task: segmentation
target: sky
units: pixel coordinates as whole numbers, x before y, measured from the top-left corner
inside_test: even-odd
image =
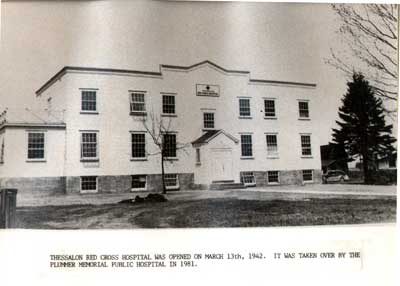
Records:
[[[35,90],[65,65],[159,71],[159,64],[183,65],[188,66],[207,59],[227,69],[250,70],[252,78],[316,83],[318,89],[314,101],[314,122],[320,130],[322,145],[331,141],[331,128],[335,126],[340,99],[346,90],[346,77],[324,62],[330,55],[330,47],[341,47],[340,38],[335,32],[339,27],[339,21],[328,4],[263,3],[217,2],[212,3],[160,1],[121,1],[16,1],[1,3],[0,77],[0,108],[31,107],[35,104]]]

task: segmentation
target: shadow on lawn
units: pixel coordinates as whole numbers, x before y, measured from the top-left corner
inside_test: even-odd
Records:
[[[73,229],[110,228],[114,229],[125,228],[179,228],[202,227],[244,227],[277,226],[333,225],[338,224],[356,224],[386,222],[396,222],[396,198],[364,199],[308,199],[295,201],[279,200],[245,200],[222,198],[224,199],[210,199],[187,201],[171,201],[159,203],[133,204],[81,205],[63,206],[25,207],[17,209],[17,224],[18,228]]]

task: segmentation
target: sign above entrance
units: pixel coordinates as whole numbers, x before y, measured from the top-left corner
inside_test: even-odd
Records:
[[[200,84],[196,84],[196,95],[199,96],[203,96],[218,97],[220,93],[220,89],[219,85]]]

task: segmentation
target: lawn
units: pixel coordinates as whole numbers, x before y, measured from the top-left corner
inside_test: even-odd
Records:
[[[369,199],[339,198],[328,198],[324,199],[314,198],[299,200],[244,200],[232,198],[220,198],[180,201],[171,201],[160,203],[84,205],[28,207],[21,207],[17,209],[17,227],[21,228],[58,229],[88,229],[103,228],[107,229],[154,228],[216,227],[249,227],[272,226],[295,226],[374,223],[396,221],[396,198],[389,197]]]

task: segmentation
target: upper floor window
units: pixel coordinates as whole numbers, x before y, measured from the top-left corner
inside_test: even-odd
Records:
[[[250,103],[250,99],[248,98],[239,98],[239,115],[242,117],[249,117],[251,116]]]
[[[163,95],[162,98],[162,113],[165,114],[175,114],[175,96],[173,95]]]
[[[253,156],[252,147],[252,135],[250,134],[242,134],[241,137],[241,156],[244,157],[251,157]]]
[[[81,93],[81,111],[86,112],[96,112],[97,110],[97,91],[95,90],[82,90]]]
[[[145,146],[146,144],[145,137],[145,133],[142,133],[135,132],[131,133],[131,143],[132,151],[131,155],[133,159],[138,158],[146,158],[146,150]]]
[[[98,160],[98,136],[97,132],[82,132],[81,135],[81,159],[84,160]]]
[[[133,113],[137,112],[142,113],[146,111],[145,100],[145,92],[139,91],[134,91],[130,92],[130,112]]]
[[[311,142],[311,136],[309,135],[301,135],[301,143],[302,155],[305,156],[310,156],[312,155]]]
[[[266,135],[267,151],[267,156],[274,157],[278,156],[278,150],[277,135],[275,134],[268,134]]]
[[[45,133],[43,132],[29,132],[28,135],[28,160],[41,160],[45,159]]]
[[[308,118],[309,118],[309,105],[308,101],[298,101],[299,111],[299,118],[303,119]]]
[[[176,158],[177,154],[176,149],[176,134],[166,133],[167,134],[163,134],[163,153],[164,157],[171,158]]]
[[[265,117],[269,117],[274,118],[276,117],[275,102],[275,100],[273,99],[265,99],[264,102],[264,113]]]
[[[204,129],[214,129],[215,127],[214,113],[210,112],[204,112],[203,115],[203,123]]]

